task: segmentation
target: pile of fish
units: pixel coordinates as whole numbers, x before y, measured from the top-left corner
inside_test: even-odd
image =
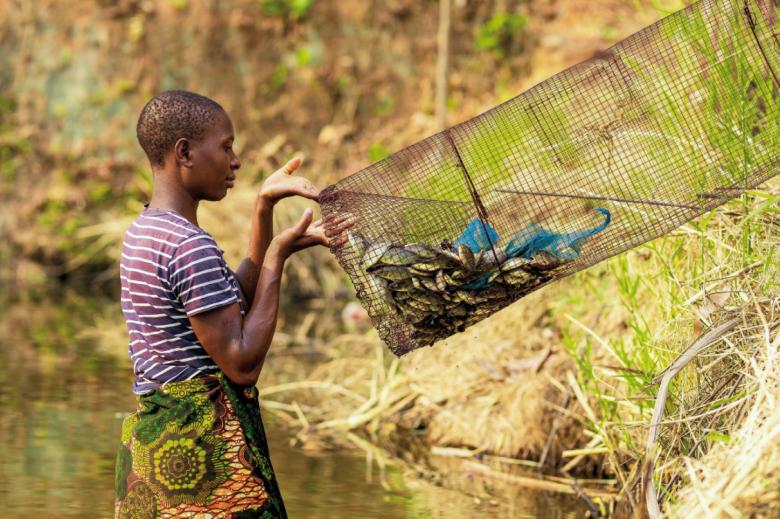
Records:
[[[445,240],[439,247],[416,242],[400,245],[385,241],[371,242],[359,234],[351,231],[349,239],[354,257],[365,274],[371,292],[414,327],[412,338],[421,345],[429,345],[440,339],[461,331],[502,308],[540,284],[549,280],[567,261],[547,251],[537,251],[529,257],[507,257],[505,252],[497,248],[485,248],[475,252],[465,244],[454,245]]]

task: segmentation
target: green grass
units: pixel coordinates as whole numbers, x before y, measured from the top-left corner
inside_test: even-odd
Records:
[[[592,415],[579,408],[580,419],[595,441],[595,448],[606,447],[608,467],[629,490],[637,482],[633,479],[645,456],[645,439],[657,388],[657,377],[706,327],[699,315],[703,310],[712,321],[743,307],[752,308],[776,297],[780,285],[780,237],[780,196],[774,181],[774,192],[755,190],[717,210],[706,214],[677,231],[565,280],[557,291],[562,296],[553,302],[553,313],[563,332],[562,344],[577,365],[576,381],[594,411]],[[684,474],[683,455],[702,455],[715,442],[727,441],[737,416],[725,411],[725,406],[748,399],[752,388],[736,386],[729,392],[715,392],[715,380],[739,374],[738,355],[726,353],[722,358],[709,353],[674,379],[665,414],[674,421],[698,413],[711,412],[714,418],[664,426],[657,479],[662,489],[677,473]],[[749,329],[732,340],[734,352],[752,349]],[[717,307],[708,309],[705,293],[719,300]]]
[[[779,225],[780,198],[775,191],[752,190],[715,211],[711,211],[670,234],[577,275],[569,282],[572,290],[554,306],[564,331],[563,344],[578,366],[577,383],[594,403],[594,415],[583,412],[582,423],[608,452],[608,464],[624,484],[630,487],[644,458],[644,437],[654,401],[657,377],[706,326],[704,321],[738,308],[756,306],[776,296],[780,284]],[[718,58],[753,35],[727,30],[716,48],[701,44],[705,21],[697,16],[679,25],[662,25],[666,37],[678,42],[678,70],[648,71],[641,62],[628,60],[634,72],[650,80],[671,83],[674,74],[686,79],[688,92],[702,92],[701,113],[666,91],[658,103],[647,103],[667,141],[680,143],[700,134],[703,154],[681,153],[675,146],[648,147],[650,158],[665,169],[685,166],[693,173],[679,179],[676,187],[698,192],[752,181],[763,167],[771,167],[780,148],[777,97],[760,56],[744,54],[728,62]],[[722,372],[731,375],[739,372],[738,367],[724,368],[724,363],[737,361],[731,355],[717,361],[703,360],[697,368],[687,367],[673,382],[665,416],[686,418],[697,401],[698,412],[717,411],[711,422],[687,422],[666,426],[656,478],[665,500],[674,498],[662,490],[677,474],[684,474],[683,456],[703,454],[714,442],[729,441],[733,415],[726,413],[725,407],[750,397],[749,387],[706,398],[714,376]],[[704,59],[710,75],[703,77],[689,73]],[[731,346],[736,350],[750,348],[749,338]],[[705,303],[708,293],[717,303]]]

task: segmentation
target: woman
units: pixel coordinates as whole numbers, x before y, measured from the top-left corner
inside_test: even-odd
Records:
[[[134,391],[138,396],[138,410],[124,420],[116,470],[116,517],[287,517],[269,456],[255,387],[274,333],[279,303],[280,281],[285,260],[295,252],[308,247],[343,243],[347,221],[336,222],[336,232],[326,237],[321,220],[313,223],[309,208],[297,224],[272,238],[272,213],[274,204],[284,197],[297,195],[316,200],[319,193],[309,181],[292,175],[302,162],[295,158],[265,181],[258,195],[253,217],[248,254],[236,272],[230,271],[214,239],[198,226],[197,211],[200,200],[220,201],[233,185],[240,162],[232,147],[234,137],[231,119],[217,102],[191,92],[171,91],[158,94],[143,108],[137,124],[137,138],[153,167],[153,196],[126,233],[120,265],[122,307],[130,335],[129,350],[135,373]]]

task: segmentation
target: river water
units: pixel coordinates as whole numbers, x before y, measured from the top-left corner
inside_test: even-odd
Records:
[[[111,517],[113,512],[113,471],[121,420],[136,405],[131,392],[131,371],[120,336],[124,331],[118,304],[107,298],[46,292],[14,296],[14,302],[0,300],[0,505],[2,518],[41,517]],[[270,450],[290,518],[471,517],[482,515],[516,517],[575,517],[583,510],[574,499],[527,492],[518,488],[515,503],[497,503],[493,500],[475,497],[402,475],[398,468],[389,467],[381,479],[359,452],[341,451],[309,452],[289,445],[292,434],[282,428],[266,413]],[[472,484],[484,486],[482,482],[467,480],[467,487]]]

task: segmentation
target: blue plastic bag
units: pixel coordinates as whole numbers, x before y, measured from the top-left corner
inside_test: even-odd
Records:
[[[604,216],[604,221],[599,226],[574,233],[552,233],[534,221],[517,233],[510,239],[504,249],[507,259],[514,257],[520,257],[531,258],[536,252],[545,251],[563,260],[570,261],[579,256],[583,244],[592,236],[604,230],[611,221],[611,213],[603,207],[594,209]],[[462,234],[452,243],[456,247],[463,243],[474,253],[487,249],[499,242],[499,233],[488,224],[479,219],[473,219],[466,227]],[[466,289],[484,289],[490,285],[487,281],[491,274],[487,273],[476,280],[462,287]]]
[[[504,250],[508,258],[519,256],[530,258],[535,252],[546,251],[561,259],[572,260],[579,256],[582,246],[588,238],[606,229],[611,220],[611,214],[607,209],[601,208],[594,209],[605,216],[604,223],[594,228],[572,233],[551,233],[536,223],[532,223],[512,237]]]

